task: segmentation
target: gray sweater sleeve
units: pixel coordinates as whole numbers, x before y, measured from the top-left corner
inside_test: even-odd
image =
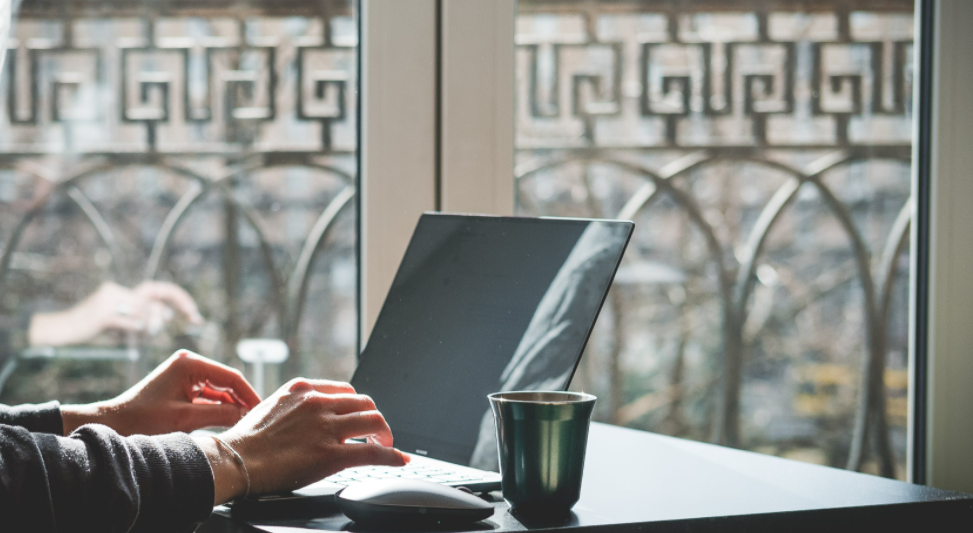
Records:
[[[47,403],[34,405],[28,404],[10,407],[0,404],[0,424],[4,425],[19,426],[31,432],[48,433],[58,435],[63,435],[63,423],[58,401],[47,402]]]
[[[56,404],[15,408],[0,407],[0,514],[4,524],[18,526],[11,529],[49,532],[85,530],[90,531],[146,532],[155,531],[191,531],[211,514],[214,496],[213,475],[208,460],[187,434],[177,433],[152,437],[141,436],[123,437],[107,427],[95,424],[83,426],[67,437],[61,437],[61,416]]]

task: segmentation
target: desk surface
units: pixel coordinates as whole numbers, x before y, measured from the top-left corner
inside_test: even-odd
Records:
[[[960,529],[973,529],[973,495],[952,492],[825,467],[596,423],[590,433],[581,499],[569,516],[540,521],[517,518],[508,512],[506,504],[498,500],[494,516],[468,530],[517,531],[548,528],[625,531],[644,531],[649,523],[653,531],[713,531],[734,528],[748,531],[841,530],[856,531],[915,526],[930,531],[930,526],[963,524]],[[325,510],[322,517],[248,522],[236,520],[219,511],[199,529],[198,533],[251,532],[267,531],[283,533],[305,530],[354,530],[354,524],[338,512]]]

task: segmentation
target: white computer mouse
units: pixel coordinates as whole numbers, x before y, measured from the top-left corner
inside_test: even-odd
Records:
[[[337,505],[344,514],[357,523],[382,525],[386,524],[401,525],[405,523],[422,523],[426,524],[445,523],[453,524],[474,522],[488,518],[493,514],[494,508],[491,504],[466,491],[433,482],[407,479],[389,479],[360,483],[343,489],[336,494]]]

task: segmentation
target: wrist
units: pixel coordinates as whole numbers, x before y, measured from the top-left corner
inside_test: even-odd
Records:
[[[63,313],[59,312],[37,312],[32,315],[27,330],[27,338],[29,346],[34,347],[44,345],[53,345],[50,339],[50,333],[57,330],[56,326],[60,319]]]
[[[218,442],[211,436],[194,436],[193,439],[204,453],[209,461],[213,473],[214,483],[214,505],[220,505],[244,496],[247,490],[247,477],[243,465],[239,463],[234,455],[225,445]]]
[[[61,413],[63,434],[66,436],[82,425],[94,423],[98,423],[111,426],[107,421],[107,413],[103,405],[96,403],[97,404],[75,405],[63,405],[60,407]]]

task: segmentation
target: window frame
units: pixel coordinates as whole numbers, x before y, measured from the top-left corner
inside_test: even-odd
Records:
[[[360,79],[359,174],[359,353],[375,321],[417,220],[422,212],[436,209],[437,99],[437,0],[361,0],[359,6],[360,41],[359,56]]]
[[[515,0],[360,0],[360,137],[359,318],[360,329],[359,348],[365,344],[419,216],[426,211],[472,212],[505,215],[513,213],[514,45]]]
[[[910,419],[913,435],[910,452],[912,481],[947,489],[973,491],[973,421],[968,408],[973,404],[973,359],[968,355],[973,343],[973,330],[968,322],[973,313],[973,249],[961,228],[973,228],[973,184],[969,170],[973,165],[973,102],[968,97],[968,89],[973,83],[973,71],[968,60],[973,53],[973,36],[965,26],[973,17],[973,4],[956,0],[921,0],[917,7],[917,18],[927,21],[919,27],[920,42],[929,46],[928,53],[917,56],[928,64],[920,67],[915,148],[925,150],[917,152],[914,187],[920,205],[913,235],[913,255],[920,263],[913,267],[910,337],[913,349],[912,415]]]

